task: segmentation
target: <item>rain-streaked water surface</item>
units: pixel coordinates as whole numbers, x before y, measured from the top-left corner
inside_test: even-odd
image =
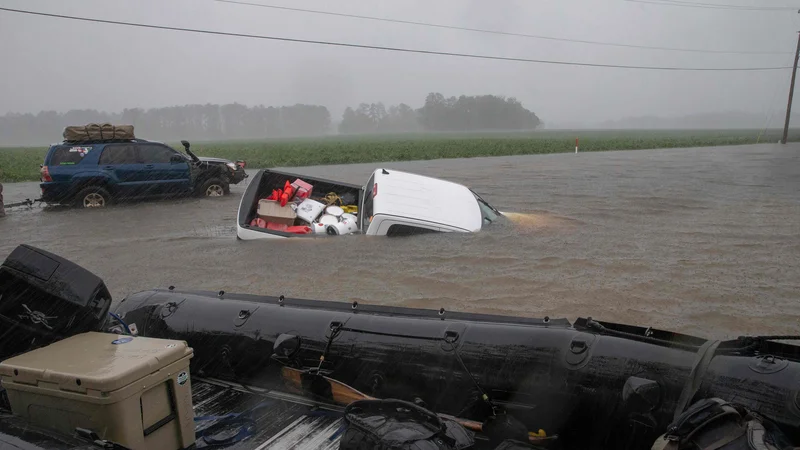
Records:
[[[229,198],[150,202],[118,206],[102,211],[58,209],[13,209],[0,223],[0,258],[4,258],[19,243],[29,243],[71,259],[102,277],[117,300],[137,290],[167,286],[332,300],[356,300],[360,302],[502,314],[575,318],[579,316],[657,327],[711,337],[796,333],[800,317],[800,144],[548,155],[298,168],[293,171],[362,185],[373,168],[380,166],[440,177],[467,184],[500,210],[525,214],[476,234],[438,234],[399,238],[348,236],[335,238],[236,241],[233,223],[244,186],[235,186]],[[6,203],[38,196],[37,183],[5,184]]]

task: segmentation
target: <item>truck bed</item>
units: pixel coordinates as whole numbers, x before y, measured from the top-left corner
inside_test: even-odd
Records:
[[[354,195],[356,199],[356,204],[360,204],[361,196],[361,186],[293,173],[261,169],[252,179],[241,200],[237,218],[239,228],[266,234],[270,237],[312,237],[316,235],[300,235],[250,226],[251,221],[257,217],[256,213],[259,200],[268,197],[273,190],[282,189],[286,181],[292,182],[298,178],[313,185],[313,196],[323,196],[330,192],[334,192],[341,196],[348,194]]]

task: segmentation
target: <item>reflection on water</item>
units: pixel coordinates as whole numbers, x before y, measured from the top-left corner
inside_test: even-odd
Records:
[[[762,146],[550,155],[392,163],[383,166],[446,178],[468,185],[499,210],[512,212],[506,221],[476,234],[436,234],[393,239],[360,236],[242,242],[235,239],[234,223],[243,186],[234,186],[232,197],[129,204],[102,211],[16,209],[0,222],[0,259],[20,243],[29,243],[68,257],[104,278],[116,299],[137,290],[164,286],[268,294],[515,315],[565,317],[591,316],[603,320],[627,322],[716,337],[756,333],[795,334],[800,312],[800,146]],[[375,164],[300,168],[292,171],[363,184]],[[37,183],[5,184],[7,203],[37,197]]]

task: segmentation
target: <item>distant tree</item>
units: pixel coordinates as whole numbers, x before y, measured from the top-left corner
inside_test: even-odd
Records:
[[[338,130],[344,134],[387,132],[395,133],[423,131],[467,131],[490,130],[528,130],[537,128],[541,123],[538,117],[532,112],[526,109],[516,99],[490,95],[478,96],[465,96],[445,98],[441,93],[429,93],[426,98],[424,105],[416,111],[406,104],[391,106],[387,110],[382,103],[361,104],[355,109],[349,107],[345,110]]]
[[[428,131],[465,131],[488,130],[517,130],[534,129],[540,125],[540,121],[534,113],[524,108],[521,103],[514,98],[507,99],[503,97],[490,95],[478,96],[460,96],[457,100],[454,96],[446,99],[439,93],[432,93],[427,96],[424,106],[418,110],[419,123]]]
[[[385,120],[387,116],[385,108],[382,103],[376,104],[370,104],[362,103],[355,109],[347,107],[343,115],[342,121],[339,125],[339,132],[345,134],[368,133],[374,133],[379,131],[381,122]]]

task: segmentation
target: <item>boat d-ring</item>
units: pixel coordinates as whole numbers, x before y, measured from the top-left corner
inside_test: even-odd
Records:
[[[260,305],[251,310],[249,309],[243,309],[239,311],[234,321],[234,327],[239,328],[246,324],[247,322],[255,313],[260,307]]]

